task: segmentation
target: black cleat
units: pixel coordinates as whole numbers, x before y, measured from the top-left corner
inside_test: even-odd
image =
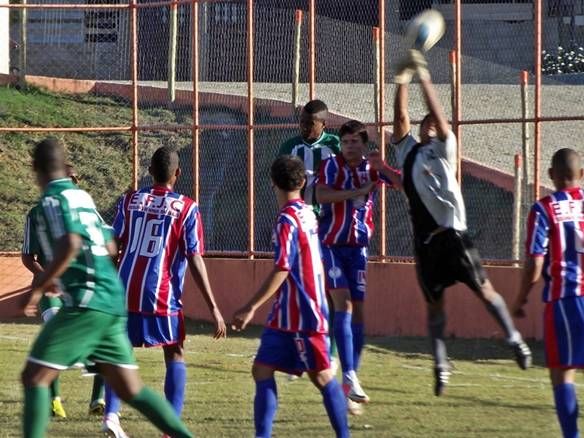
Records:
[[[511,344],[515,357],[516,363],[522,370],[526,370],[527,368],[531,367],[532,363],[532,354],[530,349],[528,345],[522,340]]]
[[[435,396],[439,396],[443,395],[445,391],[448,384],[451,373],[449,367],[435,367],[434,370],[435,383],[434,388],[434,392]]]

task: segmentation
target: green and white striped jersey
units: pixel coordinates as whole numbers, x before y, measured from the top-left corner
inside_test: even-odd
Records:
[[[70,233],[81,235],[83,243],[78,255],[72,260],[68,268],[60,277],[60,288],[63,292],[62,298],[66,307],[88,308],[116,315],[125,315],[125,293],[105,244],[112,239],[112,235],[97,212],[94,202],[88,193],[80,189],[68,178],[50,181],[37,205],[30,211],[22,252],[30,254],[35,253],[39,255],[41,264],[45,265],[52,261],[57,241],[63,236]]]
[[[280,148],[278,156],[287,154],[297,156],[304,161],[306,172],[306,184],[303,196],[305,201],[308,205],[312,205],[316,213],[318,213],[319,205],[315,198],[315,188],[321,162],[332,156],[340,153],[340,141],[337,135],[327,133],[323,131],[320,137],[313,143],[308,143],[300,136],[292,138],[285,142]]]

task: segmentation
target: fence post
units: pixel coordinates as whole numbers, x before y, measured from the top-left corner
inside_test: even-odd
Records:
[[[176,3],[170,5],[169,35],[168,52],[168,68],[167,72],[168,78],[167,77],[168,85],[168,96],[171,103],[175,103],[176,93],[176,71],[177,49],[178,25],[178,8]]]
[[[462,19],[461,0],[455,0],[455,31],[456,73],[455,80],[456,84],[455,88],[456,94],[454,112],[452,116],[454,133],[457,139],[458,146],[457,151],[457,179],[460,184],[462,180],[462,172],[461,168],[462,158],[462,148],[461,127],[460,122],[462,118],[462,100],[461,77],[462,49],[462,34],[461,25]]]
[[[192,33],[191,52],[193,89],[192,104],[193,119],[192,132],[192,156],[193,190],[193,199],[199,203],[200,183],[199,161],[200,143],[199,114],[199,21],[199,4],[197,0],[193,0],[191,11]]]
[[[529,140],[530,136],[529,129],[529,123],[525,120],[529,117],[528,96],[528,72],[524,70],[520,73],[521,91],[522,123],[522,155],[523,159],[522,174],[522,198],[523,202],[522,215],[523,218],[528,208],[530,197],[530,188],[529,190],[530,174],[529,165],[530,149]]]
[[[379,148],[382,160],[386,161],[386,147],[385,140],[384,117],[385,87],[385,0],[379,0],[379,83],[378,111],[379,113],[378,130],[379,136]],[[380,240],[380,255],[383,261],[387,255],[387,227],[388,223],[387,214],[387,190],[385,185],[382,184],[380,196],[380,215],[381,219]]]
[[[301,33],[303,14],[302,10],[295,10],[295,22],[294,45],[294,57],[293,72],[292,95],[292,102],[293,110],[295,110],[298,104],[298,96],[300,76],[300,60],[301,38]]]
[[[380,78],[380,57],[381,53],[380,51],[379,40],[380,36],[378,27],[373,27],[372,29],[374,58],[375,59],[374,66],[374,99],[375,117],[375,121],[378,125],[380,121],[379,102]]]
[[[522,223],[521,218],[522,196],[522,177],[521,173],[522,163],[521,164],[522,158],[521,154],[515,154],[514,161],[514,189],[512,231],[512,258],[516,264],[519,259],[520,255],[521,225]]]
[[[534,173],[533,180],[534,180],[533,197],[534,201],[539,200],[540,183],[541,138],[541,97],[542,75],[541,63],[542,43],[542,0],[535,0],[535,42],[534,46],[535,56],[534,62],[535,74],[534,107],[534,116],[535,120],[534,133]]]
[[[19,60],[19,64],[18,83],[20,87],[26,87],[26,79],[25,79],[27,68],[27,8],[23,7],[20,12],[20,41]],[[22,0],[22,5],[26,6],[28,0]]]
[[[253,259],[254,247],[255,210],[254,199],[255,195],[254,166],[254,100],[253,81],[254,59],[254,45],[253,22],[253,0],[247,0],[247,73],[248,93],[247,97],[248,103],[248,125],[247,129],[248,151],[248,222],[249,226],[248,233],[248,249],[249,257]]]
[[[137,54],[138,50],[137,31],[137,0],[130,0],[130,33],[132,41],[131,42],[131,67],[132,89],[132,121],[131,132],[133,170],[132,185],[135,191],[138,187],[138,168],[139,164],[138,151],[138,58]]]
[[[309,0],[309,100],[315,99],[316,69],[316,23],[315,25],[316,17],[316,13],[315,0]]]

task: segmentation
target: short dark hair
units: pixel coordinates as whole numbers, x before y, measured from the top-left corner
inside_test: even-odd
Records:
[[[316,99],[310,101],[303,107],[303,111],[307,113],[308,114],[314,115],[324,111],[328,112],[328,108],[326,104],[321,100]]]
[[[339,137],[341,138],[348,134],[359,134],[364,144],[366,144],[369,142],[369,138],[366,126],[362,123],[356,120],[350,120],[342,125],[339,131]]]
[[[555,152],[552,158],[551,165],[555,172],[557,172],[558,176],[571,180],[579,178],[579,172],[581,168],[581,159],[579,154],[574,150],[570,148],[562,148]]]
[[[270,168],[270,175],[273,182],[278,188],[287,192],[291,192],[302,188],[304,184],[306,176],[305,175],[306,173],[303,161],[296,156],[290,155],[283,155],[275,159]]]
[[[179,166],[179,159],[178,154],[175,148],[171,146],[163,146],[156,150],[151,159],[150,172],[155,182],[162,183],[168,182],[176,170]]]
[[[65,169],[65,153],[63,145],[55,137],[49,137],[36,144],[33,153],[33,169],[37,172],[45,174],[49,174],[61,171]]]

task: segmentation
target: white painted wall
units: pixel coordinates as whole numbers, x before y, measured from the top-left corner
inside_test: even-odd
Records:
[[[9,8],[0,8],[0,74],[8,74],[9,72],[10,57],[9,56],[9,28],[10,30],[9,21]],[[0,4],[8,4],[9,0],[0,0]]]

